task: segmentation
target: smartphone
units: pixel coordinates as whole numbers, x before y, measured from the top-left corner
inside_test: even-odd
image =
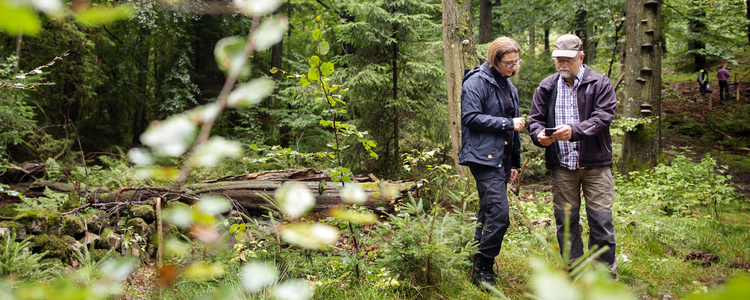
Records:
[[[555,128],[545,128],[545,135],[549,137],[552,136],[553,133],[557,131],[557,129]]]

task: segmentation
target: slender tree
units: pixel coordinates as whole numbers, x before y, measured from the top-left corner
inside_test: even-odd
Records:
[[[442,10],[443,46],[447,87],[448,110],[452,145],[452,154],[458,174],[466,176],[468,172],[466,168],[458,164],[458,156],[461,146],[461,113],[460,109],[461,99],[462,81],[465,69],[470,69],[479,65],[480,61],[477,57],[476,47],[471,20],[470,1],[442,0]]]
[[[634,0],[626,2],[627,28],[627,50],[625,62],[625,76],[626,87],[623,111],[624,116],[633,122],[639,122],[634,131],[626,131],[623,139],[621,171],[625,175],[630,171],[656,165],[661,143],[660,119],[661,105],[660,99],[661,93],[661,28],[661,0],[654,5],[654,1],[640,0]]]

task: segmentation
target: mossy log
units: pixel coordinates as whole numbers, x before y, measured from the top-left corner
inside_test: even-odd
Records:
[[[179,201],[191,203],[203,196],[213,195],[226,197],[234,201],[249,211],[263,210],[270,205],[262,195],[273,197],[275,192],[283,183],[293,181],[305,185],[318,200],[313,212],[322,212],[345,203],[340,198],[339,193],[342,187],[342,183],[332,181],[330,177],[322,171],[310,168],[304,169],[266,171],[244,175],[232,176],[192,184],[179,188],[153,187],[144,186],[140,187],[126,187],[117,191],[95,190],[96,202],[101,203],[130,202],[142,202],[154,197],[161,197],[169,201]],[[377,211],[391,211],[396,200],[408,192],[414,190],[417,186],[412,182],[383,182],[393,188],[398,189],[402,193],[395,199],[386,199],[380,195],[379,183],[374,182],[368,177],[355,177],[354,180],[362,186],[368,196],[368,200],[364,206]],[[33,190],[42,192],[46,186],[55,192],[68,193],[75,187],[70,184],[45,181],[38,181],[32,185]],[[321,180],[326,182],[325,187],[321,193],[319,189]]]

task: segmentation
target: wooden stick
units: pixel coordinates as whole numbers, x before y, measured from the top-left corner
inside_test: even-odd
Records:
[[[163,228],[161,216],[161,197],[156,197],[156,202],[155,206],[156,210],[157,232],[158,241],[157,244],[157,262],[156,269],[159,270],[162,265],[163,241]]]
[[[530,159],[531,158],[527,157],[526,158],[522,166],[521,170],[518,175],[517,180],[516,178],[517,182],[516,186],[514,189],[511,185],[511,190],[514,194],[518,195],[519,191],[520,193],[521,180],[524,173],[527,167],[527,165]]]
[[[739,89],[740,91],[740,85],[738,79],[738,75],[739,74],[735,73],[735,78],[736,88],[735,86],[736,92],[736,101],[739,102],[740,98]]]

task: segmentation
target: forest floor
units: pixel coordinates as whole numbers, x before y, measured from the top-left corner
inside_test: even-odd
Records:
[[[731,101],[720,101],[718,84],[710,87],[711,93],[701,96],[696,82],[686,81],[666,83],[670,89],[677,92],[673,97],[665,97],[662,102],[663,119],[668,120],[687,115],[696,122],[705,126],[706,130],[718,135],[725,140],[738,139],[729,135],[720,128],[706,121],[709,116],[721,116],[732,112],[742,106],[746,107],[750,105],[750,97],[745,96],[746,91],[750,91],[750,82],[740,82],[739,87],[740,98],[737,100],[734,86],[730,86]],[[739,187],[742,193],[750,197],[750,165],[747,159],[750,154],[750,145],[746,144],[732,148],[722,147],[715,141],[708,141],[699,136],[693,136],[682,134],[673,128],[673,124],[662,124],[662,148],[666,150],[674,148],[690,147],[693,151],[692,157],[697,162],[708,153],[718,158],[718,163],[729,166],[728,173],[732,175],[731,181]],[[747,142],[749,132],[743,132]],[[750,120],[737,120],[746,122]],[[711,103],[709,110],[709,99]]]

